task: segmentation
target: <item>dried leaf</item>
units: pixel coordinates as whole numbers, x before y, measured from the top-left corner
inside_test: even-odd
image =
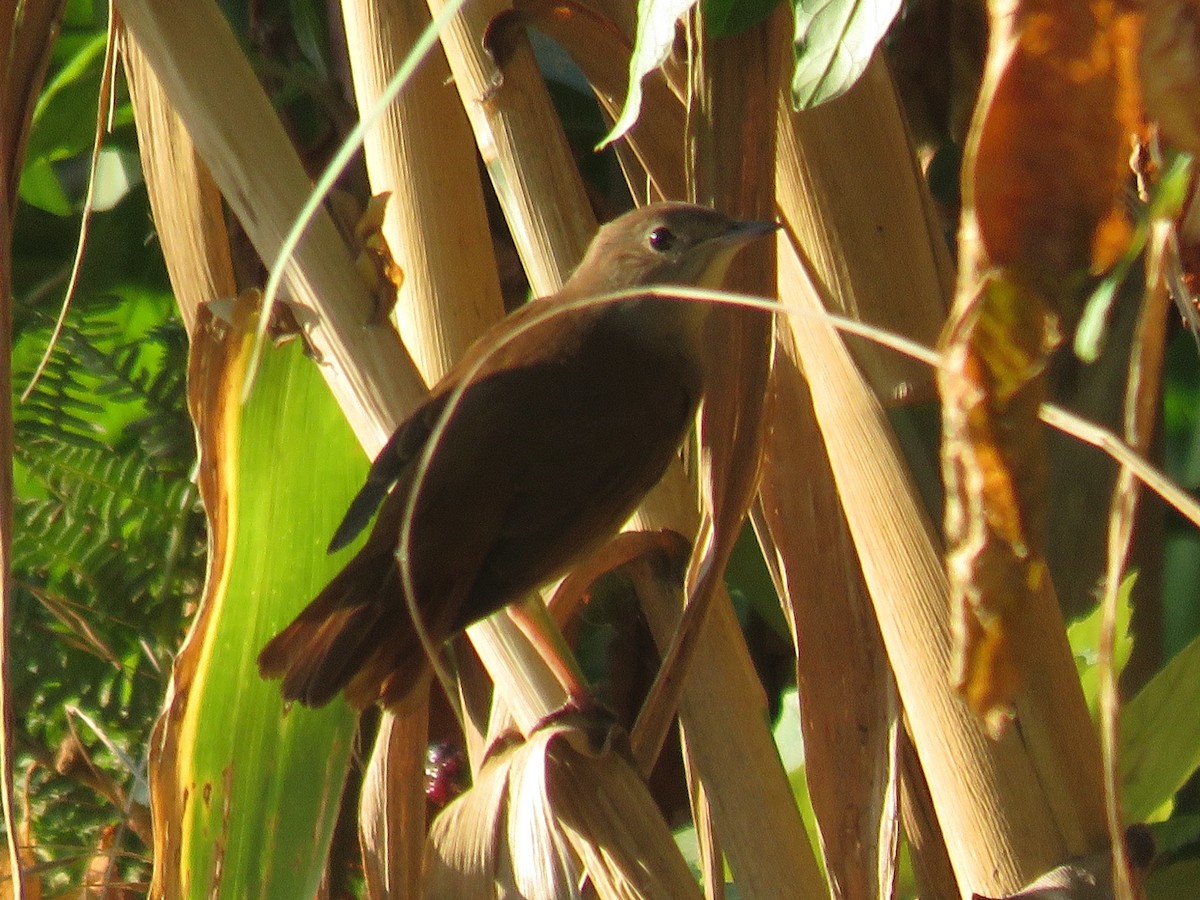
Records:
[[[1122,251],[1129,226],[1122,224],[1121,193],[1128,174],[1129,137],[1138,127],[1138,102],[1132,56],[1136,19],[1107,5],[1073,0],[1034,11],[1031,3],[1017,7],[1011,21],[995,14],[992,27],[1009,36],[994,40],[988,63],[989,72],[976,114],[963,181],[987,262],[1011,268],[1046,292],[1054,313],[1066,317],[1083,273],[1104,271]]]
[[[826,871],[833,898],[888,897],[894,888],[898,842],[898,762],[899,706],[895,683],[813,411],[811,396],[796,363],[790,331],[780,335],[780,353],[773,370],[770,402],[772,426],[765,442],[762,480],[753,520],[795,642],[806,779],[820,833]],[[845,648],[855,648],[848,659]]]
[[[706,798],[729,865],[744,896],[768,896],[783,884],[795,896],[820,897],[825,891],[810,842],[767,724],[766,698],[751,659],[726,590],[718,584],[709,613],[697,636],[695,656],[703,662],[688,673],[679,712],[694,773],[705,785]],[[635,590],[659,649],[666,652],[679,618],[679,586],[643,560],[630,568]],[[770,852],[763,853],[763,834],[770,834]]]
[[[473,787],[449,805],[432,823],[426,850],[426,895],[433,897],[490,898],[518,892],[510,871],[501,876],[499,869],[507,848],[505,822],[508,804],[508,781],[511,768],[516,762],[517,746],[511,745],[493,751],[483,764]]]
[[[398,292],[404,281],[404,273],[394,258],[383,231],[385,211],[391,192],[387,192],[371,197],[366,209],[354,227],[354,236],[358,249],[355,266],[377,300],[373,321],[380,323],[386,321],[396,304]]]
[[[358,821],[364,873],[369,897],[416,896],[421,872],[421,857],[426,825],[423,768],[428,738],[428,689],[415,690],[401,707],[383,712],[379,729],[363,779],[359,803]]]
[[[946,365],[938,376],[944,407],[943,469],[946,486],[947,563],[956,618],[956,680],[967,701],[994,734],[1003,728],[1020,682],[1008,625],[1037,594],[1049,588],[1044,553],[1046,458],[1037,412],[1045,393],[1044,375],[1049,356],[1079,319],[1085,280],[1118,260],[1129,242],[1130,228],[1121,204],[1129,136],[1136,127],[1138,102],[1133,67],[1137,17],[1110,6],[1073,1],[1046,7],[1019,6],[1008,16],[993,8],[993,42],[964,175],[965,203],[960,252],[963,274],[953,314],[941,341]]]
[[[633,767],[611,746],[611,734],[599,746],[588,743],[581,732],[564,732],[559,739],[547,742],[546,788],[555,810],[555,822],[565,830],[601,897],[700,897],[699,890],[654,802]]]
[[[473,788],[452,803],[433,823],[428,846],[426,891],[429,896],[554,898],[583,896],[584,872],[601,897],[699,897],[698,890],[644,784],[612,743],[613,733],[597,734],[560,722],[537,731],[527,742],[500,747],[487,758]]]
[[[1147,115],[1157,121],[1164,136],[1180,148],[1194,154],[1200,154],[1200,3],[1195,0],[1148,0],[1145,9],[1145,21],[1139,56],[1139,70]]]
[[[1041,588],[1047,573],[1043,555],[1046,466],[1043,434],[1036,418],[1046,389],[1040,375],[1053,340],[1037,327],[1048,321],[1034,298],[1024,297],[1000,281],[986,284],[975,315],[959,322],[969,337],[950,332],[939,382],[944,406],[943,467],[947,490],[945,521],[948,571],[955,613],[954,679],[973,710],[985,717],[993,735],[1002,729],[1019,682],[1004,617],[1019,615],[1022,605]]]

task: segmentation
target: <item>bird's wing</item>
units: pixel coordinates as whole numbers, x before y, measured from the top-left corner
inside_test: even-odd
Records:
[[[342,521],[334,533],[327,552],[331,553],[348,546],[367,525],[392,487],[397,483],[407,468],[420,453],[446,404],[449,395],[444,392],[431,396],[400,425],[373,461],[364,484],[352,501]]]
[[[516,372],[533,370],[550,362],[569,346],[561,333],[566,332],[577,342],[591,325],[601,317],[603,311],[577,310],[566,316],[550,318],[539,323],[513,343],[506,341],[505,336],[524,329],[526,320],[542,316],[547,300],[526,305],[500,322],[467,350],[462,359],[440,380],[424,403],[398,428],[374,460],[365,483],[354,499],[331,541],[327,552],[333,552],[346,546],[365,528],[387,494],[422,450],[455,388],[472,369],[476,371],[460,402],[465,406],[495,391],[495,382],[505,383]]]

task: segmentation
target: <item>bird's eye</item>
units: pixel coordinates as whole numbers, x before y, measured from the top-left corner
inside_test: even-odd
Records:
[[[650,247],[654,250],[660,252],[667,252],[673,247],[676,241],[676,236],[672,230],[664,226],[660,226],[655,228],[650,232],[648,240]]]

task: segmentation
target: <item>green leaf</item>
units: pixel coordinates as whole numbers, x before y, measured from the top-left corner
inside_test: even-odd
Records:
[[[340,698],[323,709],[283,708],[278,683],[261,680],[255,661],[261,646],[288,622],[347,560],[348,552],[327,557],[323,548],[364,472],[366,460],[314,363],[305,357],[299,341],[278,349],[266,349],[253,393],[228,438],[236,456],[221,465],[234,468],[229,562],[212,597],[200,648],[183,650],[197,667],[186,703],[173,710],[167,724],[176,753],[173,780],[168,763],[166,795],[182,806],[182,882],[178,888],[182,896],[311,897],[317,893],[349,763],[356,716]]]
[[[1154,188],[1149,203],[1150,218],[1156,220],[1174,221],[1181,214],[1190,194],[1194,164],[1194,159],[1190,154],[1180,153],[1172,157]]]
[[[1165,854],[1174,854],[1186,847],[1200,840],[1200,814],[1180,814],[1172,816],[1169,820],[1150,826],[1153,836],[1158,857],[1162,858]]]
[[[26,152],[26,162],[20,185],[20,195],[25,202],[59,216],[67,216],[83,198],[90,164],[90,155],[96,136],[99,91],[106,40],[106,31],[90,29],[57,42],[56,51],[67,51],[62,63],[43,91],[34,110]],[[105,149],[101,155],[96,210],[109,209],[126,195],[130,186],[141,181],[140,167],[131,138],[132,110],[129,102],[116,105],[112,122],[113,132],[105,136]],[[122,148],[112,146],[123,142],[129,146]],[[119,175],[119,185],[112,180]]]
[[[35,107],[27,150],[29,159],[43,158],[61,159],[91,148],[94,142],[98,110],[99,85],[106,40],[105,32],[99,32],[83,43],[74,54],[53,77],[41,94]]]
[[[597,150],[602,149],[624,135],[633,125],[639,116],[642,93],[641,82],[644,77],[662,64],[668,56],[674,41],[676,24],[693,6],[697,0],[639,0],[637,34],[630,62],[629,90],[621,113],[611,131],[598,146]]]
[[[1149,900],[1176,900],[1195,895],[1196,887],[1200,880],[1200,860],[1191,859],[1152,872],[1146,882],[1146,895]]]
[[[736,35],[765,20],[779,4],[780,0],[703,0],[702,5],[705,26],[708,33],[715,37],[722,37]]]
[[[1095,362],[1101,353],[1110,312],[1119,290],[1125,283],[1135,263],[1141,256],[1148,238],[1150,222],[1157,220],[1172,220],[1179,216],[1191,182],[1192,158],[1184,153],[1174,157],[1157,184],[1147,207],[1138,213],[1129,245],[1086,302],[1074,338],[1074,351],[1077,357],[1087,363]]]
[[[1145,228],[1136,231],[1130,246],[1137,251],[1131,256],[1127,253],[1102,280],[1085,303],[1084,311],[1076,328],[1073,347],[1076,356],[1085,363],[1094,363],[1103,349],[1104,336],[1107,330],[1108,318],[1119,289],[1125,282],[1132,262],[1140,253],[1145,243]]]
[[[1088,615],[1071,623],[1068,629],[1068,638],[1075,659],[1087,705],[1094,717],[1098,708],[1099,688],[1099,669],[1098,665],[1102,609],[1099,603]],[[1123,581],[1118,591],[1115,641],[1114,646],[1114,665],[1118,676],[1128,661],[1133,648],[1133,637],[1129,629],[1132,611],[1131,596],[1137,573],[1130,573]]]
[[[792,81],[792,103],[797,110],[808,109],[841,95],[857,81],[899,9],[899,0],[795,0],[794,69]]]
[[[94,24],[96,17],[92,0],[67,0],[64,15],[64,25],[77,27]]]
[[[296,42],[308,62],[319,75],[326,76],[328,69],[326,54],[329,43],[328,27],[325,4],[317,4],[310,0],[289,0],[288,7],[292,27]]]
[[[73,207],[49,159],[42,157],[29,161],[21,173],[19,185],[19,195],[26,203],[57,216],[66,217],[72,213]]]
[[[1200,717],[1196,712],[1200,707],[1200,638],[1183,648],[1122,710],[1120,722],[1120,770],[1124,811],[1128,821],[1158,821],[1169,816],[1173,797],[1200,764]]]

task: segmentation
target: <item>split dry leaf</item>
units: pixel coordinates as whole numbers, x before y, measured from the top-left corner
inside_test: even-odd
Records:
[[[956,616],[956,682],[970,705],[996,735],[1006,723],[1020,680],[1009,627],[1036,594],[1050,589],[1044,556],[1047,476],[1043,434],[1037,419],[1049,356],[1076,323],[1087,278],[1108,268],[1124,250],[1131,230],[1121,203],[1129,141],[1138,119],[1138,100],[1133,69],[1138,17],[1112,5],[1072,0],[1058,4],[992,5],[992,44],[965,165],[960,279],[954,309],[941,341],[945,364],[938,377],[944,408],[943,468],[946,485],[947,564]]]
[[[391,195],[385,208],[378,208],[367,242],[381,252],[372,261],[382,269],[381,286],[390,296],[379,305],[389,309],[405,345],[426,383],[434,383],[489,324],[503,316],[503,305],[472,133],[442,49],[436,45],[364,138],[363,155],[372,193]],[[368,896],[417,896],[426,829],[423,766],[431,727],[429,690],[417,690],[400,709],[384,711],[361,789],[359,825]],[[378,104],[390,80],[432,19],[426,5],[393,0],[347,0],[340,4],[347,45],[357,48],[349,60],[356,104],[364,116]],[[403,271],[403,284],[388,285],[390,271]]]
[[[877,534],[900,527],[894,509],[883,509],[878,481],[867,487],[867,503],[847,499],[848,481],[862,483],[871,476],[857,455],[872,456],[861,436],[853,440],[854,454],[828,451],[821,430],[839,427],[815,411],[813,393],[828,395],[841,379],[813,348],[814,330],[806,318],[781,329],[773,377],[770,420],[755,524],[794,636],[806,777],[818,825],[828,881],[834,898],[887,896],[894,881],[897,817],[896,685],[891,668],[907,669],[903,660],[888,659],[870,597],[894,610],[906,603],[893,574],[866,581],[858,554],[865,531]],[[920,173],[910,154],[904,120],[886,60],[876,55],[855,87],[836,101],[798,115],[791,111],[785,89],[778,105],[777,202],[788,234],[800,249],[828,309],[928,344],[943,324],[953,285],[940,227],[927,210]],[[931,369],[862,341],[844,344],[855,356],[854,384],[866,378],[883,405],[933,394]],[[927,652],[932,642],[905,640],[902,651],[909,660]],[[935,663],[938,690],[945,692],[944,667]],[[855,528],[848,527],[843,504],[854,506]],[[839,453],[839,477],[831,470],[830,453]],[[930,595],[940,603],[945,590],[929,584]],[[937,741],[944,746],[952,739],[940,726]],[[868,551],[875,561],[896,555],[877,551]],[[808,342],[802,348],[793,337],[792,328]],[[849,408],[840,397],[834,404],[844,414]]]
[[[613,744],[613,732],[597,734],[560,722],[536,732],[528,741],[499,747],[487,758],[472,788],[452,803],[433,823],[427,848],[425,889],[429,897],[508,897],[553,898],[584,896],[584,873],[600,897],[699,897],[697,886],[641,779]]]
[[[183,323],[190,334],[195,330],[202,305],[218,298],[238,295],[220,192],[140,46],[124,29],[121,33],[121,52],[138,134],[139,154],[156,231]]]
[[[710,611],[697,633],[695,654],[704,664],[693,666],[686,680],[679,710],[690,773],[705,785],[704,793],[714,830],[741,893],[745,896],[777,896],[822,897],[826,893],[815,856],[769,729],[766,696],[752,662],[726,589],[718,584]],[[679,583],[644,556],[629,567],[629,574],[658,648],[665,653],[675,633],[680,615]],[[763,835],[772,836],[764,846]]]
[[[420,877],[421,857],[425,829],[424,766],[429,730],[428,714],[429,690],[425,688],[413,691],[399,708],[384,711],[363,779],[358,814],[360,845],[368,897],[414,896]]]
[[[697,525],[690,511],[667,501],[669,477],[648,499],[642,510],[643,522],[658,527],[665,524],[696,536],[685,582],[687,599],[670,642],[662,651],[663,663],[631,734],[635,757],[644,768],[658,755],[684,689],[684,677],[697,655],[705,620],[712,615],[725,567],[756,487],[765,423],[763,404],[773,351],[773,322],[770,314],[723,305],[712,310],[705,325],[704,394],[697,423],[698,480],[703,515]],[[695,20],[688,23],[692,58],[688,126],[685,140],[692,160],[688,174],[691,198],[746,218],[768,219],[773,208],[774,92],[780,78],[781,20],[778,15],[736,37],[714,40]],[[772,247],[766,241],[746,250],[732,265],[725,286],[761,295],[773,293]],[[739,848],[730,847],[731,864],[736,872]]]
[[[165,4],[142,0],[121,0],[118,6],[130,38],[138,44],[161,83],[162,93],[182,122],[224,196],[262,259],[275,260],[290,226],[311,192],[311,184],[286,132],[216,4]],[[286,274],[287,286],[308,338],[326,363],[320,369],[364,445],[373,450],[383,445],[393,426],[415,406],[425,389],[411,360],[392,329],[361,327],[374,305],[331,218],[323,210],[312,220]]]
[[[492,21],[512,8],[503,0],[479,0],[464,5],[440,38],[457,88],[535,296],[545,296],[557,290],[581,257],[596,228],[583,182],[573,161],[560,119],[555,113],[527,40],[520,34],[511,35],[502,59],[492,56],[483,42]],[[446,4],[446,0],[429,0],[430,11],[437,15]]]

